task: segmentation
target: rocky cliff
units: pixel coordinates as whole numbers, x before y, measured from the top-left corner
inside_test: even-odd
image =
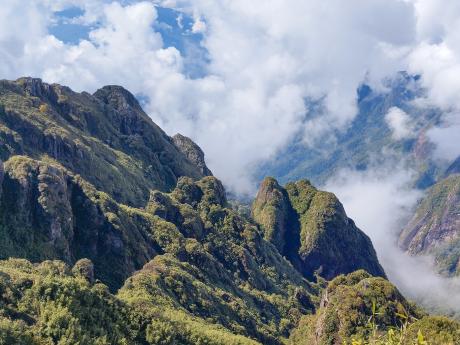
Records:
[[[412,254],[417,255],[429,254],[434,255],[438,267],[441,272],[447,275],[458,275],[460,272],[460,174],[453,173],[440,181],[428,190],[425,197],[421,200],[417,208],[413,217],[402,231],[399,240],[400,247]]]
[[[313,279],[315,272],[327,279],[331,279],[340,274],[352,272],[359,269],[363,269],[376,276],[386,276],[378,261],[375,251],[370,240],[362,231],[357,228],[352,220],[348,218],[339,200],[331,193],[320,191],[313,187],[308,181],[304,180],[293,183],[288,183],[284,189],[272,178],[266,178],[262,183],[252,208],[253,217],[262,226],[266,239],[275,245],[306,278]]]

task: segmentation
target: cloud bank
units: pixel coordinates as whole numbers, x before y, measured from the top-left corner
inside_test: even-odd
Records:
[[[413,208],[422,195],[420,191],[408,187],[415,175],[400,164],[388,164],[383,166],[375,166],[364,172],[345,170],[341,171],[327,182],[324,188],[335,193],[343,203],[349,217],[353,218],[358,226],[370,236],[376,249],[379,259],[389,278],[401,291],[405,296],[420,303],[433,312],[439,312],[460,315],[460,279],[444,278],[435,273],[433,266],[433,259],[429,257],[412,257],[402,252],[397,245],[397,240],[402,226],[412,215]]]
[[[282,1],[169,1],[161,5],[177,8],[194,18],[193,31],[203,35],[201,45],[207,52],[202,78],[189,78],[184,67],[184,57],[175,47],[165,47],[162,37],[154,28],[159,16],[153,2],[118,2],[90,1],[79,3],[72,1],[44,1],[40,5],[23,0],[7,0],[0,11],[1,24],[0,53],[5,63],[0,68],[1,78],[16,78],[23,75],[39,76],[48,81],[66,84],[78,90],[92,91],[104,84],[120,84],[150,100],[145,107],[153,119],[170,133],[181,132],[194,138],[206,151],[210,167],[236,192],[253,192],[252,174],[257,164],[271,158],[297,134],[306,131],[310,144],[333,129],[343,129],[356,114],[356,88],[364,81],[378,84],[383,77],[402,69],[401,52],[415,41],[415,20],[411,3],[393,0],[353,0],[346,4],[338,0],[320,2],[294,0],[288,6]],[[71,5],[81,6],[85,14],[73,21],[93,25],[88,37],[77,44],[67,44],[48,34],[54,11]],[[325,110],[320,117],[308,118],[308,100],[322,102]]]

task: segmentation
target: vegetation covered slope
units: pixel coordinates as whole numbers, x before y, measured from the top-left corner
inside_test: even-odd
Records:
[[[257,198],[259,224],[248,216],[229,207],[223,186],[206,167],[202,150],[183,136],[168,137],[146,117],[131,94],[119,87],[105,87],[92,96],[86,93],[77,94],[62,86],[45,84],[38,80],[27,78],[12,82],[4,81],[0,83],[0,163],[0,259],[0,298],[0,344],[80,345],[105,344],[197,345],[252,344],[277,345],[286,344],[292,331],[306,315],[316,315],[324,306],[320,301],[325,283],[320,276],[315,283],[306,278],[317,272],[328,278],[360,267],[383,276],[371,244],[346,216],[341,205],[333,195],[318,191],[305,181],[290,184],[283,190],[274,180],[267,180],[272,192]],[[388,303],[409,305],[399,294],[386,295]],[[332,339],[342,337],[340,328],[329,328]],[[379,295],[379,285],[371,284],[369,296]],[[377,278],[389,290],[395,288],[383,278]],[[360,320],[367,310],[361,308],[356,312]],[[449,336],[455,336],[456,326],[452,325]]]
[[[119,86],[107,86],[99,90],[93,95],[74,92],[68,88],[55,84],[49,85],[38,79],[22,78],[15,81],[0,81],[0,159],[6,160],[13,155],[25,155],[38,160],[54,159],[75,174],[79,174],[98,189],[107,193],[119,202],[135,206],[143,206],[148,199],[149,189],[170,190],[176,185],[178,177],[185,176],[200,178],[211,173],[203,166],[197,167],[174,143],[143,111],[134,96]],[[192,150],[188,149],[186,153],[189,157]]]
[[[294,330],[290,338],[290,345],[327,345],[344,344],[363,345],[367,344],[380,345],[424,345],[428,344],[439,345],[452,345],[460,343],[460,324],[456,322],[443,317],[434,317],[428,316],[406,301],[397,289],[385,279],[378,277],[373,277],[363,271],[357,271],[347,276],[340,276],[331,281],[324,290],[320,305],[315,314],[304,316],[300,322],[298,328]]]
[[[317,190],[306,179],[293,183],[288,183],[284,189],[272,178],[266,178],[262,183],[253,205],[252,211],[254,219],[262,225],[267,240],[273,243],[283,255],[287,257],[302,274],[311,280],[316,272],[327,279],[331,279],[340,274],[353,272],[358,269],[364,269],[376,276],[386,276],[378,261],[375,251],[370,240],[362,231],[357,228],[352,220],[347,217],[342,205],[333,194]]]
[[[276,340],[266,337],[257,341],[250,335],[257,331],[243,328],[230,329],[238,325],[239,320],[233,313],[227,314],[213,308],[231,308],[239,303],[230,292],[226,299],[228,306],[216,302],[220,287],[214,283],[203,286],[202,278],[193,276],[193,281],[188,282],[187,277],[194,269],[178,262],[171,264],[172,258],[167,255],[158,257],[128,281],[118,294],[113,295],[104,284],[92,279],[92,263],[88,260],[80,260],[72,268],[59,261],[45,261],[37,265],[21,259],[0,260],[0,344],[17,345],[49,345],[54,344],[109,345],[252,345],[288,343],[294,345],[340,344],[423,345],[454,345],[460,342],[460,325],[446,318],[426,316],[405,300],[395,288],[384,279],[372,277],[363,271],[336,278],[323,290],[321,302],[315,313],[303,316],[298,326],[292,333],[289,340],[283,340],[282,331],[278,329]],[[209,317],[198,316],[197,311],[187,310],[198,306],[199,302],[207,303]],[[188,293],[187,288],[201,292],[194,296],[194,304],[185,304],[182,299]],[[226,325],[224,320],[216,320],[218,316],[229,319],[234,325]],[[251,308],[239,312],[248,316],[255,309]]]
[[[412,255],[433,254],[437,264],[441,272],[448,275],[458,275],[460,272],[460,174],[455,173],[446,177],[429,189],[426,195],[421,201],[418,206],[413,217],[402,231],[399,241],[401,247]]]
[[[5,162],[0,206],[1,252],[2,258],[21,257],[38,262],[49,259],[61,259],[71,265],[81,258],[90,258],[94,263],[94,276],[115,291],[135,271],[145,267],[126,281],[120,293],[138,303],[138,318],[149,316],[149,320],[158,314],[177,311],[226,327],[231,333],[244,334],[267,344],[279,344],[281,338],[287,336],[302,314],[313,311],[315,290],[272,245],[264,240],[255,225],[227,207],[225,192],[220,182],[215,177],[206,177],[196,182],[190,178],[180,177],[176,188],[169,194],[153,190],[145,208],[133,208],[118,203],[104,192],[100,192],[79,176],[68,171],[57,163],[38,161],[22,156],[14,156]]]

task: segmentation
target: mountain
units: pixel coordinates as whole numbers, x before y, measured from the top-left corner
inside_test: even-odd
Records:
[[[178,135],[171,138],[150,120],[132,94],[118,86],[105,86],[93,95],[74,92],[66,87],[30,78],[22,78],[16,81],[1,81],[0,89],[0,344],[160,345],[171,344],[193,345],[260,344],[268,345],[303,344],[317,331],[328,335],[325,341],[319,333],[318,343],[336,344],[339,339],[348,344],[355,335],[369,341],[377,333],[383,337],[401,324],[396,314],[404,307],[409,325],[435,338],[435,331],[457,342],[459,324],[447,319],[438,324],[409,303],[386,278],[370,241],[346,215],[335,195],[320,191],[304,180],[281,186],[273,179],[265,180],[253,205],[253,215],[229,202],[223,185],[207,168],[202,150],[188,138]],[[368,308],[372,302],[379,308],[379,331],[366,330],[375,308]],[[400,333],[409,345],[420,335]],[[349,315],[344,326],[338,322],[344,315]]]
[[[190,143],[178,146],[144,113],[135,97],[126,90],[117,86],[107,86],[97,91],[92,95],[85,92],[77,93],[64,86],[45,84],[40,79],[22,78],[15,81],[0,81],[0,159],[5,160],[14,155],[25,155],[36,160],[55,161],[92,184],[99,190],[107,192],[117,201],[136,206],[144,206],[149,196],[148,189],[168,191],[175,187],[179,177],[184,176],[200,178],[211,173],[208,169],[189,160],[195,148]]]
[[[456,173],[452,173],[437,183],[427,191],[426,195],[420,202],[412,218],[402,231],[399,239],[399,243],[402,248],[413,255],[432,254],[435,258],[435,262],[441,273],[451,276],[460,275],[460,174]],[[449,173],[453,172],[453,168],[449,168]]]
[[[266,178],[262,183],[253,205],[252,212],[255,221],[262,225],[265,234],[265,238],[275,245],[280,252],[290,260],[294,267],[306,277],[313,280],[315,272],[329,280],[340,274],[347,274],[359,269],[363,269],[375,276],[385,277],[384,270],[380,265],[370,239],[362,231],[357,228],[352,220],[348,218],[340,201],[331,193],[320,191],[311,185],[309,181],[305,180],[287,184],[285,188],[281,187],[274,178]]]
[[[274,176],[283,183],[308,177],[311,182],[316,185],[322,185],[342,169],[365,170],[374,165],[384,164],[389,161],[404,161],[418,173],[413,183],[419,188],[426,188],[435,183],[437,177],[444,168],[430,158],[431,146],[426,137],[426,131],[438,122],[442,113],[439,109],[427,106],[421,106],[416,102],[418,98],[422,98],[425,92],[418,82],[420,78],[400,72],[396,77],[387,81],[385,85],[386,90],[374,90],[367,85],[362,85],[357,91],[357,115],[346,128],[333,133],[329,137],[334,139],[330,141],[327,137],[308,144],[308,133],[300,133],[298,137],[293,139],[291,144],[274,159],[262,166],[259,172],[260,179],[267,175]],[[395,108],[402,110],[410,120],[411,127],[407,136],[395,137],[386,117],[389,111]],[[307,114],[308,118],[322,115],[322,109],[314,104],[309,104],[312,113]]]

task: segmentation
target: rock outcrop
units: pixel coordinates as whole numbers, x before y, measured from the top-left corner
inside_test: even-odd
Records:
[[[0,258],[17,257],[27,258],[36,262],[51,259],[60,259],[72,265],[80,258],[89,258],[94,262],[96,276],[114,288],[118,286],[133,272],[158,253],[159,248],[145,230],[149,220],[136,216],[110,198],[107,194],[96,191],[94,187],[56,163],[48,163],[21,156],[15,156],[6,161],[4,167],[5,171],[2,186],[3,191],[0,196]]]
[[[264,179],[260,186],[259,190],[252,206],[252,217],[263,227],[265,239],[270,242],[285,256],[289,256],[290,252],[287,243],[292,247],[297,247],[292,243],[297,242],[295,234],[291,237],[289,231],[299,227],[298,220],[298,216],[293,209],[287,193],[285,189],[281,187],[275,179],[270,177]]]
[[[262,183],[258,194],[253,204],[253,218],[262,225],[266,238],[274,244],[306,278],[312,279],[316,273],[329,280],[340,274],[352,272],[359,269],[363,269],[375,276],[386,276],[379,263],[371,241],[362,231],[357,228],[352,220],[348,218],[339,200],[331,193],[319,191],[306,180],[287,184],[285,188],[280,187],[274,179],[268,177]]]
[[[205,161],[205,157],[204,153],[198,145],[196,144],[189,138],[180,134],[177,134],[172,137],[175,146],[187,157],[189,161],[200,169],[201,173],[205,176],[212,176],[212,172],[207,168]]]

